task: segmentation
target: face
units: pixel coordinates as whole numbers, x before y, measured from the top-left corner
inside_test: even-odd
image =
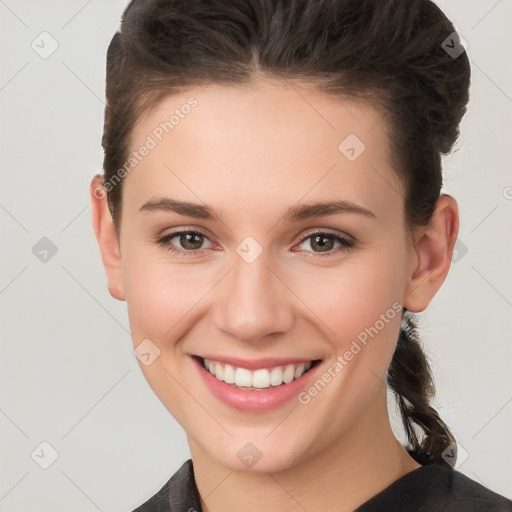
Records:
[[[134,347],[144,347],[145,360],[139,364],[153,391],[185,430],[192,445],[225,466],[240,471],[276,471],[288,468],[333,447],[366,421],[381,421],[385,410],[385,377],[398,337],[401,307],[406,304],[417,256],[406,236],[402,186],[391,164],[387,128],[379,113],[367,104],[327,97],[294,83],[260,80],[249,89],[214,85],[166,98],[138,122],[134,129],[131,150],[152,146],[126,176],[123,187],[119,272],[109,275],[110,285],[127,304]],[[316,361],[300,379],[265,390],[240,390],[208,374],[195,357],[217,360],[223,375],[230,374],[222,362],[231,361],[239,379],[250,377],[266,386],[265,380],[292,363]],[[244,456],[262,457],[251,470]],[[175,111],[172,129],[161,129]],[[193,203],[197,208],[179,206],[178,202]],[[247,369],[271,371],[247,373]]]

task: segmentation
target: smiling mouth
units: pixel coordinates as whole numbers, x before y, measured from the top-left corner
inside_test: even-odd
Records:
[[[226,363],[205,358],[198,356],[193,356],[208,372],[219,380],[233,387],[248,390],[262,391],[277,387],[282,386],[299,379],[322,361],[321,359],[314,360],[295,363],[290,363],[251,370]]]

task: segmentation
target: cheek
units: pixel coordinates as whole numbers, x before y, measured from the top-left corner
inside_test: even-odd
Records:
[[[371,251],[349,258],[336,267],[319,269],[309,269],[296,279],[294,289],[311,311],[316,314],[324,326],[323,330],[338,354],[342,354],[351,347],[354,341],[363,348],[373,340],[380,340],[372,350],[375,360],[386,361],[394,349],[401,317],[402,300],[405,283],[405,255],[398,247],[389,247]]]
[[[392,343],[396,341],[392,332],[400,321],[399,306],[405,284],[405,251],[397,243],[356,253],[330,267],[303,262],[280,269],[284,279],[299,298],[305,308],[301,314],[302,306],[298,305],[298,316],[307,315],[316,326],[321,328],[339,353],[343,352],[354,339],[364,339],[365,334],[375,326],[379,331],[380,339],[389,335]],[[135,345],[146,338],[161,340],[179,339],[190,327],[188,318],[203,309],[208,300],[206,296],[225,271],[224,267],[207,263],[169,263],[169,255],[165,252],[147,251],[134,247],[126,247],[123,260],[123,273],[129,318]],[[385,327],[379,321],[384,314]]]
[[[129,248],[126,252],[127,257],[123,264],[123,274],[128,312],[134,345],[146,338],[152,339],[161,346],[167,340],[180,338],[190,327],[187,314],[193,315],[195,308],[215,282],[216,272],[205,265],[185,264],[170,264],[168,254],[164,251],[146,251]]]
[[[149,365],[139,364],[146,380],[154,392],[177,421],[182,425],[186,425],[190,396],[183,390],[184,368],[178,364],[180,360],[176,352],[180,350],[180,341],[193,329],[194,321],[201,310],[200,302],[215,281],[215,271],[198,270],[201,266],[189,264],[179,265],[171,265],[161,258],[147,253],[138,255],[135,250],[130,256],[130,261],[126,266],[125,279],[126,299],[132,337],[134,348],[145,339],[151,339],[160,351],[158,357]]]

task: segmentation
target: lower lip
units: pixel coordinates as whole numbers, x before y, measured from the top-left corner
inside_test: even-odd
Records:
[[[246,412],[262,412],[279,408],[292,398],[297,397],[299,393],[303,390],[316,375],[320,365],[318,362],[299,378],[287,384],[269,388],[270,389],[262,391],[256,390],[245,390],[234,387],[218,379],[205,369],[201,361],[194,357],[191,358],[198,369],[201,377],[213,395],[227,405],[235,409]]]

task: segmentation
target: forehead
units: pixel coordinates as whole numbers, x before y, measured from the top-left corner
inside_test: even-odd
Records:
[[[306,195],[305,199],[337,199],[344,197],[368,207],[385,208],[390,200],[400,204],[401,185],[392,167],[387,126],[381,113],[367,103],[323,95],[300,83],[281,80],[261,80],[249,86],[227,86],[215,84],[166,97],[139,119],[132,132],[131,151],[137,152],[145,146],[150,147],[125,178],[125,199],[140,205],[150,197],[166,193],[190,200],[200,199],[215,206],[217,198],[236,197],[247,205],[269,206],[269,201],[295,203]]]

